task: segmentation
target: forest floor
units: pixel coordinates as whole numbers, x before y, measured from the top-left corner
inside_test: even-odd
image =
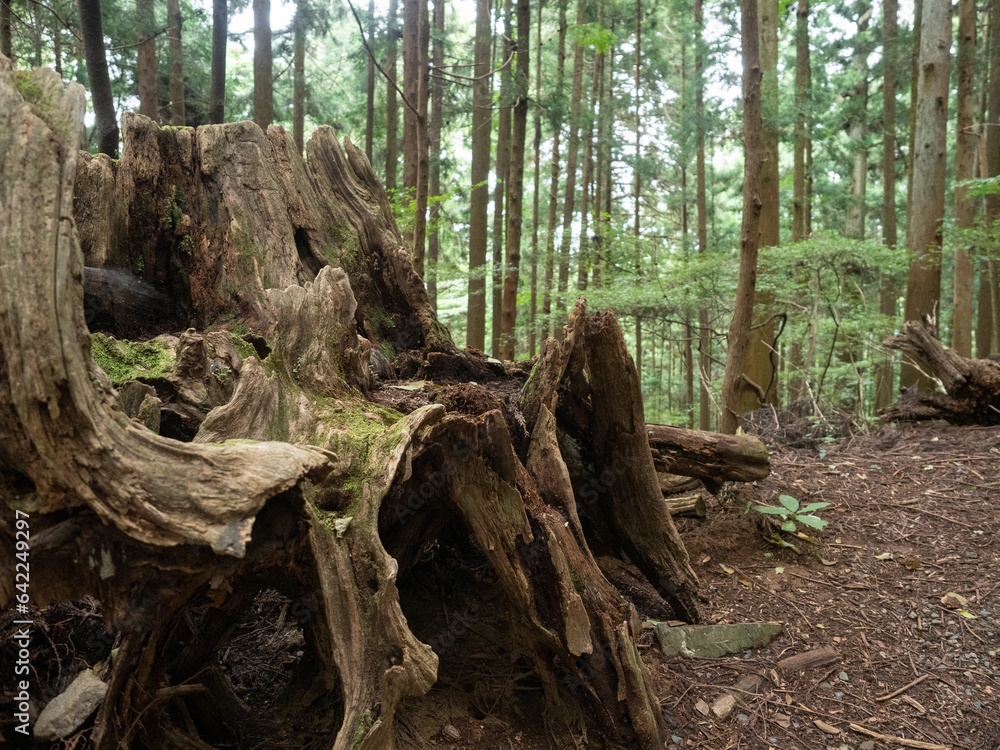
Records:
[[[772,446],[772,474],[757,486],[738,486],[723,503],[710,499],[707,520],[677,519],[707,600],[703,614],[712,623],[781,621],[784,633],[765,649],[708,661],[660,655],[651,636],[645,652],[676,745],[717,750],[771,748],[808,750],[930,747],[918,743],[987,750],[1000,748],[1000,446],[1000,429],[927,424],[877,427],[867,434],[806,447]],[[769,544],[757,511],[745,512],[748,501],[776,505],[779,494],[791,495],[803,503],[827,501],[832,507],[816,512],[830,524],[796,552]],[[761,676],[760,687],[724,722],[707,710],[723,689],[748,676]],[[822,646],[831,647],[840,655],[836,663],[790,675],[777,671],[780,658]],[[968,600],[962,608],[941,601],[950,592]],[[874,738],[875,734],[917,740],[918,744]]]

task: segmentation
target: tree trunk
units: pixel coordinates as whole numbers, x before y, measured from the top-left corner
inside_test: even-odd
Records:
[[[185,88],[183,68],[182,24],[183,20],[180,10],[179,0],[168,0],[167,7],[167,19],[170,56],[170,74],[171,126],[182,126],[186,125],[185,100]]]
[[[293,50],[293,139],[300,155],[304,152],[305,88],[305,58],[306,20],[304,16],[304,3],[300,0],[297,6],[295,18],[293,22],[294,29]],[[366,149],[370,149],[370,138],[366,138]],[[370,155],[366,154],[371,162]]]
[[[989,46],[990,52],[990,73],[988,93],[988,121],[991,125],[986,128],[986,153],[985,166],[989,177],[1000,177],[1000,128],[992,124],[1000,122],[1000,1],[995,0],[991,5],[991,22]],[[997,252],[991,252],[988,258],[989,273],[981,282],[981,288],[985,280],[992,302],[992,338],[988,344],[984,343],[990,353],[997,351],[1000,340],[1000,289],[997,276]],[[1000,220],[1000,195],[994,194],[986,197],[986,224],[991,225]]]
[[[851,198],[846,216],[845,236],[862,240],[865,235],[865,203],[868,161],[868,153],[865,143],[867,132],[868,64],[869,45],[866,38],[871,10],[871,6],[866,0],[856,3],[857,30],[852,57],[852,67],[857,79],[850,94],[849,113],[849,136],[852,142]]]
[[[805,225],[805,215],[806,211],[805,198],[806,171],[805,164],[806,146],[809,139],[809,111],[811,107],[811,78],[809,40],[809,0],[798,0],[796,14],[795,109],[796,113],[793,179],[793,211],[792,242],[806,238]]]
[[[33,606],[95,596],[117,648],[90,740],[97,750],[173,743],[182,747],[226,746],[305,716],[316,741],[337,750],[392,750],[406,711],[427,711],[426,695],[443,669],[465,656],[416,631],[411,602],[424,594],[419,582],[454,555],[463,567],[488,571],[495,599],[474,604],[497,633],[498,668],[520,655],[541,690],[550,742],[584,733],[603,747],[663,748],[667,727],[636,641],[642,633],[640,614],[609,582],[590,549],[599,540],[605,570],[630,562],[654,587],[658,619],[698,620],[697,581],[663,500],[643,420],[641,392],[614,315],[587,316],[582,302],[573,312],[564,344],[548,342],[508,422],[497,408],[463,413],[434,403],[404,416],[369,401],[371,347],[393,342],[439,361],[452,355],[426,351],[441,334],[367,158],[346,139],[343,150],[328,127],[317,129],[302,160],[284,130],[243,124],[161,131],[146,119],[127,115],[123,159],[114,169],[107,158],[81,156],[76,143],[85,108],[83,90],[44,70],[34,73],[27,104],[13,86],[10,64],[0,65],[0,212],[29,219],[0,225],[0,320],[22,323],[0,326],[0,432],[0,485],[5,506],[31,513]],[[126,343],[87,335],[83,259],[141,259],[145,243],[164,254],[164,269],[187,263],[194,270],[193,303],[180,326],[225,316],[224,292],[247,301],[243,319],[268,341],[262,352],[225,330],[160,339],[167,366],[158,372],[132,369],[149,390],[143,403],[203,403],[193,441],[184,443],[154,433],[123,414],[127,382],[109,380],[90,352],[119,350]],[[248,607],[265,587],[284,593],[303,642],[289,689],[260,714],[241,708],[216,663],[220,653],[243,648],[231,635]],[[1,525],[3,565],[13,567],[14,525]],[[102,550],[101,566],[73,564],[94,548]],[[212,278],[210,274],[243,267],[246,278]],[[422,565],[425,550],[440,547],[449,553]],[[0,586],[0,606],[13,603],[10,582]],[[74,214],[81,229],[44,218]],[[228,386],[212,371],[224,360]],[[150,272],[159,294],[172,290]]]
[[[209,122],[213,124],[219,124],[224,123],[226,67],[226,53],[228,37],[228,9],[227,0],[213,0],[212,52],[211,57],[210,86],[208,110]]]
[[[778,136],[778,80],[777,76],[779,5],[778,0],[762,0],[758,3],[759,23],[759,56],[762,75],[761,103],[763,128],[762,133],[763,152],[760,177],[760,199],[759,247],[778,246],[780,239]],[[767,404],[777,405],[776,359],[772,349],[775,333],[775,323],[770,311],[774,301],[768,292],[755,296],[755,311],[746,350],[742,377],[737,381],[739,414],[750,412]],[[760,273],[769,273],[768,268],[761,268]]]
[[[696,30],[695,50],[696,144],[696,191],[698,246],[700,255],[708,252],[708,217],[705,157],[705,122],[704,99],[705,82],[704,45],[703,35],[704,27],[703,0],[695,0],[694,10]],[[699,309],[699,426],[701,430],[711,430],[711,407],[708,385],[711,381],[711,345],[710,316],[708,307],[704,306]]]
[[[514,97],[509,175],[507,197],[506,249],[501,336],[501,359],[511,361],[515,356],[517,303],[520,263],[520,249],[522,229],[524,170],[529,86],[530,5],[528,0],[517,0],[517,39],[516,43],[517,67],[514,85]]]
[[[428,99],[430,91],[429,82],[429,50],[430,24],[428,0],[420,0],[419,17],[418,57],[417,126],[417,174],[412,251],[414,269],[420,278],[424,277],[429,179]]]
[[[435,0],[433,18],[434,33],[433,48],[433,75],[431,83],[431,102],[432,110],[428,136],[430,157],[429,197],[433,200],[429,212],[429,232],[425,281],[432,308],[437,312],[437,268],[439,253],[439,224],[440,218],[441,136],[443,124],[443,97],[444,93],[442,71],[444,64],[444,37],[445,5],[444,0]]]
[[[253,0],[254,26],[253,32],[254,38],[254,122],[264,131],[274,120],[273,94],[273,73],[272,36],[270,16],[271,6],[270,0]]]
[[[641,79],[642,53],[641,49],[642,35],[642,7],[641,0],[636,0],[636,29],[634,95],[636,105],[634,174],[633,211],[634,269],[637,284],[642,272],[642,252],[640,244],[641,232],[641,202],[642,192],[641,161],[642,149],[641,136],[642,132],[641,99],[642,88]],[[635,358],[636,368],[641,390],[643,381],[642,317],[637,309],[634,318]]]
[[[9,3],[5,2],[0,3],[0,54],[10,59],[13,59],[12,46],[11,19],[11,9]]]
[[[155,30],[154,0],[136,0],[137,22],[137,36],[138,40],[136,81],[138,90],[139,106],[139,113],[159,122],[158,73]],[[42,65],[40,59],[36,65]]]
[[[394,85],[387,83],[386,88],[386,135],[385,180],[386,189],[391,199],[396,199],[398,187],[397,174],[398,150],[398,112],[397,93]],[[398,83],[397,70],[397,60],[398,32],[397,22],[398,0],[390,0],[389,5],[387,24],[387,58],[386,67],[389,76],[393,79],[393,83]]]
[[[534,169],[530,285],[530,300],[528,330],[528,355],[531,359],[536,355],[538,328],[538,263],[539,241],[541,165],[540,159],[542,130],[541,87],[542,16],[543,3],[538,3],[538,14],[536,24],[535,66],[536,70],[534,123],[533,158]]]
[[[565,61],[565,45],[567,30],[567,22],[566,7],[569,0],[559,0],[556,85],[556,101],[551,119],[553,131],[548,213],[542,311],[542,339],[548,338],[549,334],[558,335],[559,327],[552,319],[551,311],[552,285],[554,273],[555,237],[558,204],[560,164],[559,152],[562,121],[560,114],[563,109]]]
[[[766,478],[770,473],[770,462],[766,447],[756,438],[744,435],[734,436],[647,423],[646,428],[654,464],[658,472],[701,479],[713,491],[718,491],[724,481],[752,482]]]
[[[896,189],[896,113],[896,104],[897,24],[898,0],[886,0],[883,5],[883,159],[882,180],[883,184],[882,225],[883,243],[888,247],[897,247]],[[883,409],[891,403],[894,383],[894,369],[891,357],[883,355],[877,369],[875,405],[876,411]],[[880,282],[879,295],[879,313],[895,319],[897,312],[897,292],[894,281],[889,274],[883,274]]]
[[[488,186],[492,119],[492,104],[489,79],[491,26],[488,0],[478,0],[475,46],[475,80],[473,84],[472,149],[470,212],[470,249],[468,294],[467,347],[485,351],[486,283],[486,256],[488,232],[487,222],[489,194]]]
[[[956,103],[956,132],[955,177],[956,183],[973,178],[977,138],[974,125],[976,99],[974,86],[976,42],[976,0],[960,0],[958,6],[958,34],[957,67],[958,89]],[[953,286],[952,345],[958,354],[967,358],[972,356],[972,335],[974,270],[971,249],[959,243],[955,248]],[[973,227],[975,218],[975,201],[966,197],[966,189],[956,185],[954,199],[955,226],[960,229]]]
[[[369,162],[373,162],[374,148],[375,82],[376,78],[375,61],[370,53],[368,59],[366,101],[365,152]],[[368,13],[368,39],[373,43],[375,36],[375,7],[374,0],[369,0]]]
[[[98,134],[99,152],[117,159],[118,153],[119,130],[116,118],[105,49],[100,4],[99,0],[77,0],[81,31],[83,38],[89,83]]]
[[[576,39],[574,46],[574,61],[569,122],[569,133],[564,190],[561,243],[560,248],[556,308],[557,312],[566,311],[570,261],[570,251],[572,243],[579,151],[581,108],[583,93],[583,80],[584,52],[582,39]],[[586,7],[585,0],[577,0],[576,28],[581,31],[586,21]]]
[[[743,67],[744,145],[744,176],[740,266],[735,305],[728,336],[728,349],[722,396],[723,408],[720,420],[720,433],[735,434],[739,426],[740,408],[740,391],[743,386],[744,370],[755,298],[761,208],[760,175],[766,157],[762,137],[761,92],[761,74],[758,27],[757,0],[741,0],[741,28]]]
[[[912,248],[911,221],[913,214],[913,182],[915,163],[914,159],[916,151],[915,145],[919,71],[923,0],[914,0],[913,41],[911,52],[911,83],[909,117],[909,145],[907,161],[907,195],[905,240],[907,248]]]
[[[492,306],[491,329],[491,352],[494,358],[502,358],[501,335],[503,310],[505,203],[508,196],[508,185],[511,160],[510,146],[511,134],[511,75],[509,65],[500,72],[500,81],[495,177],[493,202],[494,208],[492,242]],[[496,45],[499,53],[498,67],[510,58],[513,51],[513,43],[510,37],[512,29],[512,0],[504,0],[502,7],[504,31],[501,44]],[[498,3],[498,15],[501,10]]]
[[[420,68],[419,63],[421,7],[424,0],[403,0],[403,94],[409,106],[403,105],[403,206],[414,207],[417,194],[418,174],[419,115],[417,110],[420,85]],[[415,218],[409,229],[404,232],[404,237],[411,246],[411,253],[415,240],[414,230],[416,225]]]
[[[905,319],[909,321],[922,320],[926,315],[935,318],[940,314],[941,252],[946,170],[946,141],[951,39],[951,8],[949,0],[923,0],[919,71],[917,92],[913,163],[913,195],[907,245],[915,254],[909,265],[905,311]],[[901,387],[908,387],[915,382],[925,389],[931,387],[930,382],[913,368],[904,364],[901,373]]]

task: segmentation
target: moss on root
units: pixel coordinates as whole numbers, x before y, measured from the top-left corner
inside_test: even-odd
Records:
[[[95,332],[91,337],[92,355],[95,363],[103,369],[113,384],[119,385],[129,380],[147,381],[165,377],[172,368],[175,360],[173,352],[161,342],[156,340],[141,342],[121,340]]]

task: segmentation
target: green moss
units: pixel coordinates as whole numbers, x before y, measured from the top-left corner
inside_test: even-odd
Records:
[[[288,403],[292,395],[287,393],[285,388],[279,385],[276,413],[265,431],[265,437],[267,441],[284,442],[288,442],[290,438],[289,423],[289,408]]]
[[[384,329],[391,329],[395,327],[395,323],[385,310],[375,305],[369,305],[365,311],[365,318],[376,328],[381,327]]]
[[[426,345],[429,350],[436,351],[448,350],[454,348],[454,344],[447,328],[439,321],[435,318],[431,324],[431,328],[427,336]]]
[[[14,70],[13,75],[14,85],[16,89],[27,102],[34,103],[39,103],[43,93],[41,88],[31,75],[31,71],[25,70]]]
[[[91,339],[93,359],[105,372],[113,384],[118,385],[128,380],[139,380],[146,381],[164,377],[172,369],[174,362],[174,355],[165,345],[158,341],[136,342],[115,339],[100,333],[93,333]]]
[[[359,716],[352,739],[351,748],[355,750],[360,747],[373,725],[373,721],[370,714],[366,711]]]
[[[239,334],[234,331],[230,331],[229,334],[230,341],[242,360],[257,356],[256,349]]]
[[[233,213],[235,221],[235,226],[230,238],[239,255],[237,262],[238,271],[244,277],[244,281],[253,281],[256,274],[253,259],[256,258],[261,278],[261,282],[264,288],[270,288],[274,286],[270,276],[264,253],[255,243],[250,229],[251,221],[243,212],[237,209]]]

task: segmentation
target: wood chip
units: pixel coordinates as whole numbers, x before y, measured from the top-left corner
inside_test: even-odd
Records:
[[[840,734],[841,730],[838,728],[821,720],[817,719],[814,722],[815,726],[825,733],[833,735]]]
[[[787,657],[777,663],[778,670],[785,673],[791,673],[806,669],[829,665],[839,660],[841,655],[834,649],[827,646]]]

